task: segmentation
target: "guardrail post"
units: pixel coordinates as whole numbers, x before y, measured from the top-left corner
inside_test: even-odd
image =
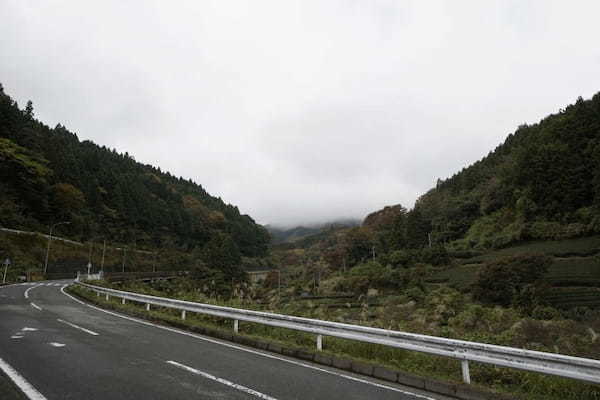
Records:
[[[320,334],[318,335],[317,336],[317,349],[318,351],[322,351],[322,335]]]
[[[122,304],[125,304],[126,303],[126,299],[124,298],[122,298]]]
[[[234,332],[237,333],[239,332],[239,320],[234,320]]]
[[[106,301],[110,300],[109,299],[109,295],[107,292],[106,297]]]
[[[101,296],[100,295],[100,292],[98,291],[96,291],[97,297]]]
[[[186,319],[186,310],[182,310],[181,315],[181,319],[184,320]]]
[[[150,311],[150,303],[147,303],[146,306],[146,311]]]
[[[468,360],[464,359],[462,361],[461,359],[461,364],[462,370],[463,380],[465,384],[470,384],[471,382],[470,378],[469,365]]]

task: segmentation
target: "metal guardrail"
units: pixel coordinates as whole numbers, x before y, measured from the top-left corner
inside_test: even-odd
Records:
[[[600,360],[596,360],[488,344],[451,339],[355,325],[270,313],[191,302],[122,291],[76,282],[80,285],[97,293],[97,295],[104,294],[108,300],[110,296],[122,299],[123,304],[127,300],[146,304],[146,309],[150,310],[151,305],[181,310],[181,319],[186,319],[186,312],[191,312],[233,319],[235,332],[239,331],[239,321],[244,321],[307,332],[316,334],[317,350],[322,350],[324,336],[328,336],[377,344],[453,358],[461,361],[463,381],[470,384],[469,361],[478,362],[565,377],[600,384]]]

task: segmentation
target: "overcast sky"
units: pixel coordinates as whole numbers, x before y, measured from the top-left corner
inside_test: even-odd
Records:
[[[0,5],[0,83],[22,106],[31,98],[38,118],[52,126],[61,123],[84,138],[133,155],[137,160],[192,179],[263,224],[291,225],[347,217],[361,217],[386,205],[401,203],[408,207],[440,178],[445,178],[487,154],[521,123],[532,123],[581,97],[588,98],[600,89],[600,1],[354,1],[257,1],[51,1],[1,0]]]

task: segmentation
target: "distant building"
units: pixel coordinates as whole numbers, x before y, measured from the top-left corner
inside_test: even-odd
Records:
[[[257,271],[247,271],[248,277],[249,275],[249,280],[252,285],[257,284],[265,280],[269,274],[272,270],[261,270]]]

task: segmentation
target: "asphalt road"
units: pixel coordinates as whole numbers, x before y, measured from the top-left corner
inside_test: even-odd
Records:
[[[67,295],[61,289],[69,283],[65,280],[41,283],[16,285],[0,288],[0,366],[4,370],[9,369],[32,399],[254,399],[417,399],[444,399],[440,396],[422,393],[413,389],[278,355],[169,328],[163,328],[141,321],[86,305]]]

